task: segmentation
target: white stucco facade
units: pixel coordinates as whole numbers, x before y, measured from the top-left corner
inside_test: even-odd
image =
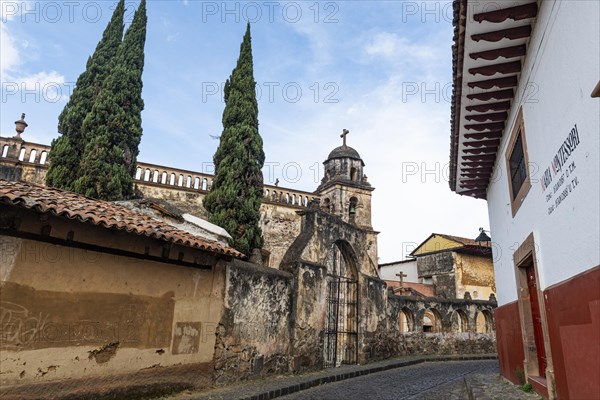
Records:
[[[379,275],[380,279],[384,280],[395,281],[399,281],[399,277],[396,275],[401,272],[407,276],[403,278],[405,282],[419,283],[417,268],[417,263],[416,259],[414,260],[404,261],[400,261],[396,263],[391,263],[380,266],[379,271]]]
[[[528,47],[527,54],[499,149],[487,194],[491,234],[494,244],[494,263],[499,306],[518,299],[513,255],[521,243],[533,232],[535,242],[539,283],[539,289],[543,290],[600,264],[600,99],[590,97],[600,78],[600,32],[599,27],[600,1],[547,1],[539,2],[539,11]],[[510,137],[520,111],[522,112],[531,187],[513,218],[506,159]],[[569,149],[561,148],[571,133],[576,137],[575,143],[570,143]]]

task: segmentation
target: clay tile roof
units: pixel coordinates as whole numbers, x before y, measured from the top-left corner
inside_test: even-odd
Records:
[[[22,182],[10,182],[0,179],[0,204],[7,204],[84,222],[110,229],[116,229],[188,247],[201,249],[212,253],[221,254],[238,258],[244,258],[243,254],[229,247],[211,240],[205,239],[119,205],[109,202],[92,199],[78,194],[57,189],[34,185]]]
[[[472,239],[456,236],[444,234],[437,234],[437,233],[433,235],[437,235],[446,238],[446,239],[458,242],[466,246],[477,246],[480,244],[473,239]]]

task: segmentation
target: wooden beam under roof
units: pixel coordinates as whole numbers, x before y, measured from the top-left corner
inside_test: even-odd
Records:
[[[495,160],[490,160],[492,161],[467,161],[461,162],[461,165],[473,168],[481,168],[488,167],[492,168],[495,162]]]
[[[477,148],[469,149],[463,149],[463,153],[468,154],[495,154],[497,150],[498,146],[492,146],[490,147]]]
[[[495,160],[496,156],[496,154],[490,154],[488,155],[465,155],[461,156],[462,159],[466,161],[491,161]]]
[[[482,41],[493,42],[497,42],[505,38],[511,40],[526,38],[530,36],[532,31],[532,25],[527,25],[514,28],[498,30],[479,34],[475,34],[470,37],[476,42]]]
[[[492,79],[480,81],[468,82],[468,86],[471,88],[490,89],[496,87],[500,89],[517,87],[518,80],[516,75],[512,76],[501,78]]]
[[[501,112],[497,113],[479,114],[465,116],[465,119],[469,121],[483,122],[490,121],[505,121],[507,118],[507,112]]]
[[[473,112],[481,112],[496,111],[500,111],[509,110],[511,102],[509,101],[505,101],[503,102],[489,103],[485,103],[477,105],[466,106],[466,111]]]
[[[522,62],[518,61],[511,62],[498,64],[487,65],[479,67],[472,68],[467,71],[472,75],[478,75],[491,76],[497,74],[501,74],[505,75],[515,73],[521,73],[521,63]]]
[[[465,133],[464,135],[465,139],[473,139],[478,140],[486,138],[491,139],[501,138],[502,134],[502,130],[497,130],[499,131],[495,131],[476,133]]]
[[[520,45],[496,49],[478,52],[469,54],[469,57],[474,60],[482,59],[490,61],[502,57],[507,59],[519,57],[526,55],[526,45],[522,44],[524,45]]]
[[[492,123],[472,124],[468,124],[464,125],[464,128],[468,130],[474,130],[480,132],[482,132],[486,130],[494,131],[499,130],[503,130],[504,126],[504,122],[494,122]]]
[[[531,3],[497,10],[476,14],[473,17],[474,21],[481,22],[501,23],[508,19],[511,19],[515,21],[536,17],[537,15],[538,7],[536,1]]]
[[[464,142],[463,145],[467,147],[478,147],[494,145],[499,145],[500,141],[499,139],[492,139],[494,140],[490,140],[470,141]]]
[[[514,89],[505,89],[503,90],[491,91],[487,92],[468,94],[467,97],[468,99],[473,100],[488,101],[492,99],[499,100],[509,99],[513,99],[514,95]]]

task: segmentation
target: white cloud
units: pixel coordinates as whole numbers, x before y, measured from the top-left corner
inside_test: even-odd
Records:
[[[11,12],[7,12],[7,8],[8,2],[6,1],[0,0],[0,75],[4,76],[6,72],[16,67],[19,63],[19,54],[14,40],[10,33],[8,28],[6,25],[8,21],[14,19],[14,14]]]
[[[9,24],[18,16],[21,8],[26,2],[17,3],[10,1],[0,0],[0,75],[4,89],[9,90],[26,91],[29,93],[33,93],[47,101],[54,102],[64,100],[69,96],[69,88],[64,87],[65,81],[65,77],[61,74],[55,71],[41,71],[30,73],[26,73],[21,70],[22,60],[21,54],[22,50],[29,47],[28,40],[19,40],[9,28]]]
[[[365,54],[374,59],[382,59],[394,63],[400,63],[408,61],[419,62],[434,62],[440,60],[440,54],[439,43],[431,43],[427,41],[416,42],[410,40],[395,33],[381,32],[374,35],[366,44],[364,48]]]

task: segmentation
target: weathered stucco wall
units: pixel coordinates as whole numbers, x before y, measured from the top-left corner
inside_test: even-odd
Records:
[[[289,371],[291,335],[290,324],[293,286],[291,274],[237,261],[227,266],[224,308],[217,330],[214,358],[215,369],[214,378],[216,383],[228,383],[273,374],[281,374]]]
[[[485,300],[489,299],[491,294],[495,295],[496,289],[492,259],[480,256],[456,253],[453,253],[454,257],[456,284],[456,298],[464,298],[465,293],[468,292],[474,300]]]
[[[293,328],[293,340],[291,349],[292,353],[291,366],[294,371],[305,371],[323,368],[323,330],[325,325],[327,301],[327,272],[326,267],[307,263],[300,263],[294,272],[296,297],[294,301],[292,318]]]
[[[61,379],[83,379],[118,374],[129,374],[152,368],[159,368],[185,364],[193,364],[199,366],[196,384],[210,384],[216,331],[220,318],[223,301],[224,269],[217,266],[209,271],[55,245],[31,240],[2,236],[2,271],[0,313],[1,350],[0,363],[2,386],[45,382]]]
[[[286,252],[299,234],[301,229],[301,217],[297,214],[298,208],[292,208],[277,204],[271,204],[263,203],[261,206],[261,213],[260,226],[263,231],[264,243],[264,249],[270,252],[269,262],[267,266],[273,268],[279,268],[281,262]]]

